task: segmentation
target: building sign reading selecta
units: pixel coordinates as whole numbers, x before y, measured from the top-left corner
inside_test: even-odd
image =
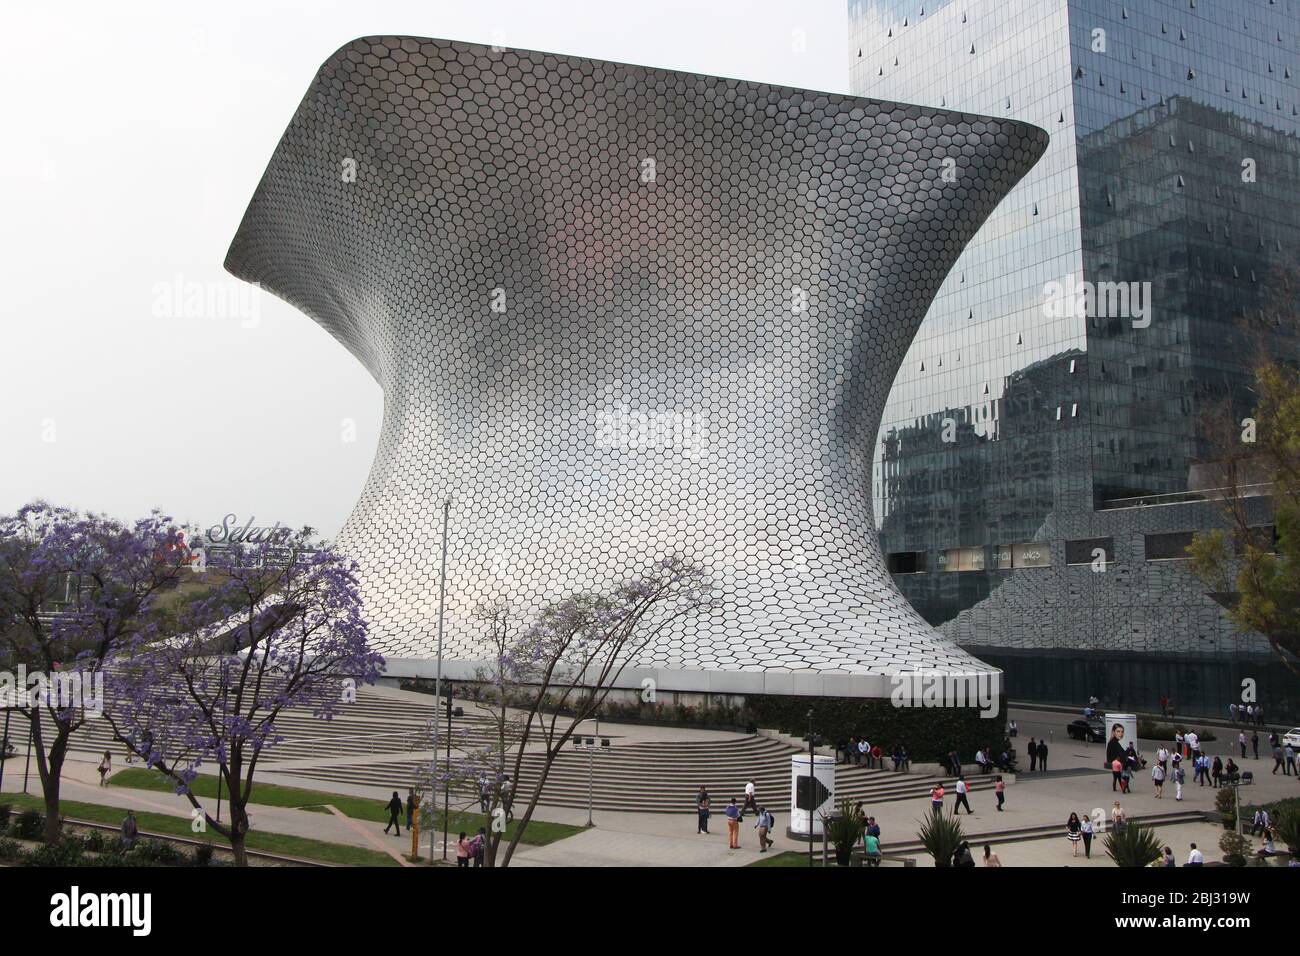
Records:
[[[268,543],[275,544],[282,543],[293,533],[290,528],[281,526],[278,521],[271,527],[257,527],[253,525],[254,518],[250,517],[241,528],[236,513],[227,514],[221,524],[210,527],[206,533],[206,540],[212,544],[255,544]]]

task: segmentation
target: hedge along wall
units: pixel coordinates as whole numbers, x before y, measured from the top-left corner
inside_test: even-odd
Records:
[[[763,695],[752,695],[745,700],[757,727],[774,729],[798,737],[805,737],[809,728],[808,711],[813,710],[812,729],[825,742],[833,744],[864,735],[872,745],[879,744],[887,757],[897,743],[906,747],[913,761],[935,761],[954,749],[964,763],[972,763],[976,750],[985,747],[1000,747],[1006,737],[1006,697],[999,700],[996,716],[985,718],[978,709],[966,707],[923,708],[895,707],[889,699]]]

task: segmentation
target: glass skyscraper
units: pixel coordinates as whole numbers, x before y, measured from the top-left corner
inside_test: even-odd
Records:
[[[1253,351],[1261,342],[1276,356],[1296,357],[1292,320],[1300,303],[1300,0],[851,0],[849,50],[853,93],[1027,120],[1052,135],[1047,154],[988,220],[946,279],[896,379],[881,424],[872,491],[882,543],[898,585],[923,615],[983,659],[1003,667],[1012,698],[1075,704],[1096,693],[1112,706],[1151,708],[1166,693],[1182,713],[1226,714],[1246,678],[1256,680],[1267,713],[1278,718],[1300,711],[1300,689],[1260,635],[1239,633],[1201,583],[1187,573],[1183,550],[1193,533],[1221,521],[1205,486],[1211,456],[1204,417],[1225,402],[1248,415]],[[1254,502],[1259,525],[1270,523],[1266,502]]]

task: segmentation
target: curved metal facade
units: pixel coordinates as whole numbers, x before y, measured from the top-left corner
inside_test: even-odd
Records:
[[[578,588],[602,586],[667,553],[680,552],[711,569],[722,603],[648,647],[624,676],[629,683],[653,675],[663,689],[887,696],[890,674],[911,666],[969,673],[988,669],[934,631],[899,594],[884,566],[872,518],[870,489],[877,425],[898,365],[944,276],[985,217],[1045,150],[1047,134],[1022,122],[562,56],[429,39],[365,38],[346,45],[324,64],[280,142],[234,240],[225,265],[236,276],[260,283],[315,319],[359,358],[385,390],[385,418],[373,471],[338,543],[360,562],[368,616],[393,673],[425,673],[435,645],[442,499],[452,496],[446,642],[453,677],[483,656],[473,612],[478,603],[503,599],[524,610]]]

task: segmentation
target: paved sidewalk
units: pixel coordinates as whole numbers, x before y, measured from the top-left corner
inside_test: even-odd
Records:
[[[1070,715],[1017,709],[1020,736],[1013,741],[1022,754],[1030,736],[1050,738],[1049,774],[1022,772],[1007,789],[1006,811],[996,812],[992,791],[976,791],[971,798],[976,813],[961,818],[974,847],[982,845],[981,834],[1008,828],[1060,826],[1062,836],[995,845],[1005,865],[1111,865],[1100,850],[1091,861],[1073,860],[1063,832],[1070,811],[1090,816],[1097,807],[1109,811],[1114,799],[1109,772],[1101,769],[1105,745],[1068,740],[1063,732]],[[724,818],[715,814],[710,835],[697,834],[695,815],[596,811],[595,828],[543,847],[520,846],[513,864],[532,866],[739,866],[760,859],[751,817],[741,824],[741,850],[728,850]],[[380,823],[353,820],[340,815],[252,804],[250,810],[254,828],[400,854],[409,848],[409,837],[386,836]],[[71,760],[65,773],[65,798],[190,817],[190,808],[185,799],[168,793],[97,786],[94,760]],[[1121,803],[1131,817],[1183,809],[1213,810],[1216,789],[1188,782],[1182,804],[1173,800],[1171,785],[1163,799],[1155,799],[1149,777],[1143,775]],[[929,812],[928,798],[923,797],[866,806],[882,826],[882,846],[914,841],[919,821]],[[1237,761],[1257,774],[1258,783],[1241,791],[1243,799],[1255,804],[1300,794],[1298,778],[1270,774],[1272,759]],[[392,788],[357,786],[277,774],[269,766],[256,777],[259,781],[387,801]],[[1187,843],[1196,838],[1211,861],[1219,858],[1219,825],[1181,824],[1162,828],[1161,835],[1184,860]],[[584,826],[586,809],[540,807],[534,819]],[[686,739],[716,732],[636,727],[641,739]],[[775,851],[806,850],[806,846],[783,836],[788,817],[778,816]],[[5,791],[21,789],[20,765],[11,764],[5,775]],[[1226,737],[1207,745],[1211,754],[1231,754],[1233,740]],[[391,759],[391,754],[362,759],[352,755],[338,758],[342,764]],[[1156,744],[1142,740],[1140,747],[1150,760]],[[622,726],[602,723],[602,731],[619,732]],[[39,785],[33,772],[32,792],[39,793]],[[422,852],[428,855],[428,835],[422,841]],[[922,853],[917,864],[929,865]]]

